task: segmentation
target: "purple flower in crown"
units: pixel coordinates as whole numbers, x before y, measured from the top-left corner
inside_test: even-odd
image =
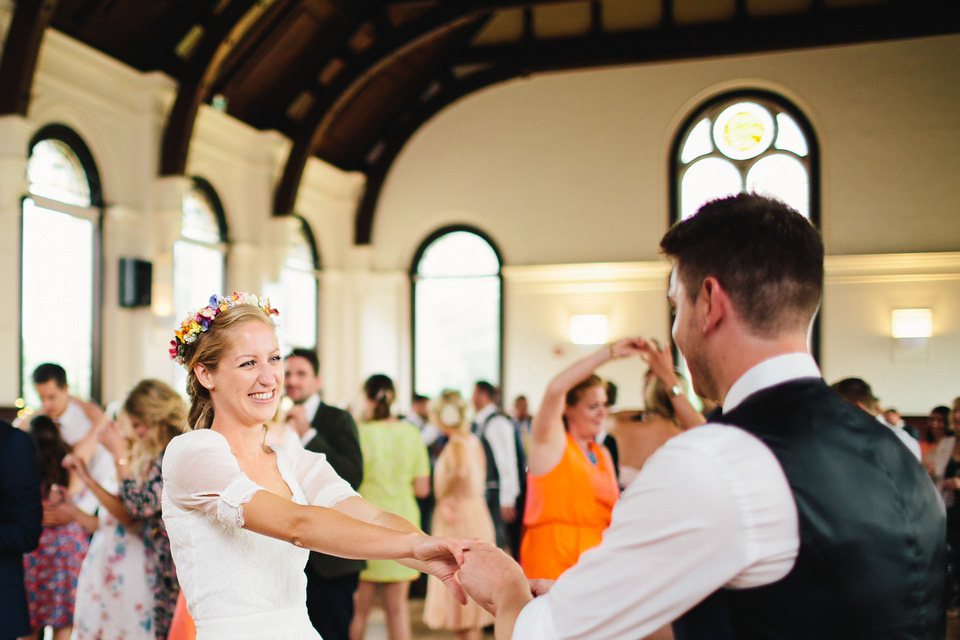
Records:
[[[180,328],[176,331],[169,350],[171,358],[181,365],[185,365],[185,346],[194,342],[200,333],[206,332],[211,324],[223,311],[239,305],[250,305],[259,307],[271,317],[280,315],[278,311],[271,306],[269,299],[261,296],[240,292],[235,292],[228,297],[221,297],[215,294],[210,297],[208,306],[191,314],[181,323]]]

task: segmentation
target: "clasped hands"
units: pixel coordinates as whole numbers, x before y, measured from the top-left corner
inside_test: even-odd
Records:
[[[491,544],[474,540],[457,540],[449,538],[428,537],[423,538],[415,550],[415,557],[424,563],[427,571],[441,580],[459,602],[466,605],[467,595],[492,614],[507,603],[521,607],[534,597],[545,594],[554,582],[547,580],[527,580],[521,568],[513,559],[498,548]]]
[[[677,376],[674,366],[673,356],[670,349],[665,348],[655,339],[648,340],[640,337],[624,338],[609,345],[611,357],[616,358],[628,357],[636,355],[648,366],[651,372],[669,388],[677,384]]]
[[[519,565],[508,555],[492,544],[477,542],[464,552],[464,560],[460,568],[460,583],[472,599],[493,615],[507,603],[519,608],[537,596],[545,594],[554,583],[549,580],[528,580]]]

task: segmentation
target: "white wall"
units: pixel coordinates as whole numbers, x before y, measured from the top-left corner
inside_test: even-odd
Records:
[[[960,394],[960,321],[953,306],[960,281],[952,253],[941,259],[937,267],[906,282],[897,271],[913,263],[909,256],[888,256],[882,268],[870,255],[906,252],[950,252],[960,249],[960,95],[960,36],[945,36],[894,42],[532,76],[492,87],[450,106],[420,130],[402,152],[386,181],[374,223],[375,266],[385,271],[409,269],[414,250],[431,231],[448,224],[468,223],[488,233],[500,248],[506,264],[505,396],[526,392],[535,404],[546,380],[571,360],[570,350],[554,355],[569,315],[582,307],[630,320],[611,329],[614,336],[635,333],[667,338],[664,281],[639,279],[612,292],[606,282],[565,281],[562,269],[548,294],[542,284],[510,283],[520,265],[611,262],[653,269],[657,264],[657,245],[668,224],[668,156],[678,125],[704,100],[733,88],[771,89],[792,101],[812,122],[822,150],[822,228],[829,256],[865,256],[842,263],[857,272],[830,279],[825,293],[822,353],[826,379],[858,374],[874,384],[885,403],[919,414]],[[911,363],[891,360],[889,330],[889,309],[914,305],[933,307],[937,325],[927,362]],[[626,388],[636,389],[639,373],[602,371]]]
[[[487,89],[450,106],[420,130],[403,151],[387,179],[375,220],[372,246],[353,247],[353,214],[363,188],[363,178],[311,160],[295,208],[311,223],[322,257],[320,312],[321,357],[328,401],[353,401],[365,376],[380,371],[397,378],[400,399],[410,394],[409,283],[406,274],[417,247],[430,232],[449,223],[469,223],[485,231],[497,242],[505,261],[505,397],[527,393],[535,407],[546,381],[580,353],[564,339],[570,313],[602,311],[610,315],[611,333],[667,337],[666,266],[658,260],[656,246],[667,225],[667,161],[674,130],[695,105],[723,90],[750,86],[777,91],[795,103],[812,121],[822,147],[823,229],[830,258],[824,307],[823,364],[827,379],[859,374],[872,381],[883,401],[915,414],[960,394],[960,269],[956,252],[960,247],[960,117],[960,36],[949,36],[889,43],[534,76]],[[168,77],[138,73],[55,32],[46,33],[28,116],[0,118],[0,271],[7,300],[16,300],[19,222],[26,140],[45,123],[61,122],[75,129],[90,147],[101,173],[107,205],[104,222],[104,400],[118,398],[143,375],[167,377],[166,346],[177,319],[170,316],[170,243],[176,234],[184,179],[157,177],[162,127],[176,88]],[[290,144],[274,132],[258,132],[204,107],[194,132],[187,172],[210,180],[224,203],[232,242],[228,288],[256,290],[275,278],[286,221],[271,218],[272,194]],[[886,325],[891,307],[929,305],[935,313],[935,332],[924,361],[895,361]],[[116,261],[127,254],[154,261],[154,308],[119,309],[116,298]],[[17,396],[18,317],[13,309],[0,319],[0,404],[10,405]],[[624,404],[636,403],[640,372],[635,363],[617,362],[600,371],[620,384]]]

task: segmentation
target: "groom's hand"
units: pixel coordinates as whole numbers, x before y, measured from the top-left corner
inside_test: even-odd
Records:
[[[460,581],[469,596],[495,616],[497,611],[506,608],[519,610],[532,598],[530,586],[519,565],[501,550],[489,543],[478,543],[464,553],[464,561],[460,568]]]

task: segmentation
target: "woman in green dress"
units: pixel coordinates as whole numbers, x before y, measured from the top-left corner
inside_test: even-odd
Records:
[[[358,490],[362,497],[383,510],[399,515],[414,523],[420,522],[420,514],[416,499],[426,497],[430,490],[430,472],[427,451],[417,427],[393,416],[391,408],[395,395],[393,381],[383,373],[369,377],[364,385],[365,404],[361,422],[358,426],[364,469],[363,481]],[[350,640],[361,640],[364,636],[368,615],[374,599],[377,586],[381,586],[389,640],[409,640],[412,634],[407,599],[411,581],[418,577],[419,573],[394,561],[384,560],[369,560],[366,569],[361,574],[355,601],[355,613],[350,628]]]

